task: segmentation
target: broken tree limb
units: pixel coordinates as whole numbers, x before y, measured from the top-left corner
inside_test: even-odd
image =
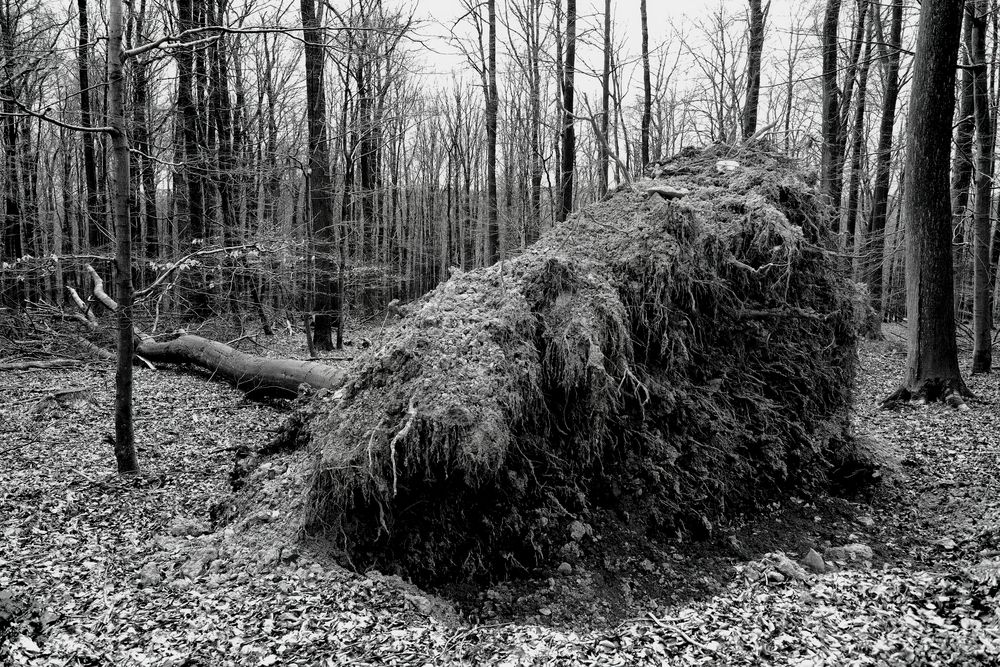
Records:
[[[103,279],[89,263],[85,268],[90,275],[93,281],[93,295],[101,304],[111,312],[116,312],[118,309],[118,303],[108,295],[104,289]],[[133,335],[141,341],[151,341],[153,337],[134,326],[132,326]]]
[[[85,268],[93,280],[93,293],[96,299],[109,310],[113,312],[117,310],[117,303],[105,292],[103,280],[93,267],[88,263]]]
[[[299,384],[305,384],[318,389],[329,388],[338,384],[344,376],[343,370],[321,363],[288,359],[272,359],[248,355],[224,344],[194,335],[183,335],[173,340],[162,342],[142,341],[137,350],[137,354],[153,362],[193,364],[229,381],[242,390],[255,393],[293,397],[297,395]]]
[[[72,359],[64,359],[41,360],[33,360],[18,362],[14,362],[0,363],[0,371],[7,371],[37,369],[60,368],[77,366],[82,365],[83,361]]]
[[[72,286],[66,286],[66,289],[69,294],[71,299],[81,312],[78,319],[89,329],[93,330],[98,328],[98,321],[93,311],[83,300]]]

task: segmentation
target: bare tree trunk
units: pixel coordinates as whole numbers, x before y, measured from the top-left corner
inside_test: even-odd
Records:
[[[115,437],[114,448],[119,473],[136,472],[139,468],[134,441],[134,430],[132,416],[133,362],[134,345],[132,317],[133,286],[131,272],[132,239],[131,235],[129,198],[130,188],[130,156],[126,133],[122,60],[122,0],[112,0],[109,4],[108,61],[108,107],[113,153],[112,189],[114,196],[116,287],[118,302],[117,316],[118,332],[115,414]]]
[[[223,34],[215,43],[210,53],[211,102],[210,107],[212,117],[209,122],[214,125],[218,145],[216,158],[217,170],[216,180],[219,197],[219,211],[221,223],[220,240],[223,245],[229,245],[237,241],[237,226],[236,205],[234,199],[234,183],[235,161],[233,149],[233,113],[229,90],[229,70],[228,66],[227,37]],[[218,0],[211,3],[215,24],[223,24],[226,12],[226,0]]]
[[[99,246],[108,242],[109,236],[103,225],[100,202],[95,145],[95,138],[92,133],[84,132],[82,136],[86,192],[86,225],[89,244],[93,246]],[[80,93],[79,101],[81,125],[85,127],[93,126],[91,107],[89,68],[90,41],[87,0],[78,0],[79,38],[77,52]]]
[[[565,221],[572,209],[576,144],[575,138],[574,113],[574,88],[576,37],[576,0],[567,0],[566,13],[565,58],[562,75],[562,96],[563,116],[560,191],[560,203],[557,216],[557,222]]]
[[[975,130],[974,73],[968,66],[961,70],[958,118],[955,124],[955,140],[951,182],[952,202],[956,241],[961,241],[964,235],[963,222],[969,198],[969,190],[973,168],[974,134]],[[965,13],[963,33],[970,52],[972,47],[973,20],[971,12]],[[971,65],[968,57],[965,65]]]
[[[496,0],[488,0],[488,19],[489,23],[486,104],[487,161],[487,203],[486,264],[491,265],[499,259],[499,237],[497,180],[496,172],[497,138],[498,94],[496,68]]]
[[[747,97],[743,112],[742,134],[744,138],[751,138],[756,133],[760,89],[761,67],[761,60],[764,42],[765,24],[770,5],[762,7],[761,0],[749,0],[749,42],[747,58]]]
[[[903,11],[903,0],[893,0],[890,33],[887,45],[882,46],[881,29],[879,24],[880,55],[885,69],[886,88],[882,106],[870,222],[868,226],[869,257],[866,278],[873,304],[882,313],[882,286],[885,275],[884,259],[885,233],[889,191],[891,178],[892,148],[896,106],[899,88],[899,49],[901,42]]]
[[[604,17],[603,61],[602,82],[602,100],[600,129],[602,139],[599,139],[598,174],[598,196],[603,197],[608,191],[608,170],[610,159],[608,144],[611,62],[611,0],[605,0]]]
[[[530,69],[530,145],[530,221],[526,228],[525,237],[526,246],[534,243],[540,234],[541,226],[541,193],[543,172],[542,163],[541,129],[542,123],[541,100],[541,74],[540,70],[541,50],[541,14],[542,2],[534,0],[530,5],[530,26],[527,30],[531,40],[529,47]]]
[[[839,103],[840,92],[837,80],[838,29],[841,0],[828,0],[824,20],[822,40],[822,91],[823,95],[822,112],[822,168],[821,179],[823,192],[834,207],[835,211],[832,223],[835,232],[839,230],[839,213],[842,182],[842,142]]]
[[[962,20],[963,0],[923,0],[913,66],[913,82],[907,130],[907,150],[903,215],[906,226],[906,293],[908,326],[907,369],[902,385],[889,399],[895,400],[940,400],[969,394],[959,370],[955,328],[951,247],[951,206],[948,173],[955,95],[955,67]]]
[[[971,7],[965,14],[963,25],[964,61],[959,85],[958,118],[955,123],[951,187],[953,226],[953,264],[955,268],[956,289],[954,298],[959,319],[963,319],[968,308],[963,308],[966,292],[968,269],[969,246],[966,242],[970,222],[967,218],[970,206],[970,193],[975,157],[974,135],[976,131],[974,79],[975,75],[971,69],[974,31]]]
[[[865,148],[864,118],[866,110],[867,92],[872,45],[871,23],[869,23],[865,40],[864,60],[861,64],[857,93],[855,115],[853,120],[852,141],[847,218],[847,248],[855,248],[856,222],[859,216],[861,172],[863,168],[863,155]]]
[[[201,157],[198,142],[198,109],[193,89],[195,80],[194,47],[182,46],[175,49],[177,66],[177,109],[179,129],[176,138],[178,147],[174,152],[183,156],[184,165],[178,169],[176,183],[180,236],[187,240],[204,239],[206,232],[204,216],[204,200],[200,168]],[[183,30],[189,30],[196,27],[194,4],[200,0],[176,0],[179,26]],[[192,36],[185,41],[194,41]]]
[[[332,273],[333,231],[333,194],[328,170],[330,161],[329,144],[326,125],[326,109],[324,76],[325,64],[325,34],[323,30],[321,17],[313,0],[300,0],[305,46],[306,90],[309,151],[309,172],[311,227],[316,254],[318,273],[316,280],[317,290],[315,307],[314,344],[319,351],[328,351],[334,349],[331,314],[333,307],[331,296],[334,288],[331,278]]]
[[[988,0],[977,0],[975,10],[976,16],[973,22],[971,58],[975,67],[974,74],[974,102],[977,150],[976,163],[976,191],[974,225],[974,280],[973,311],[974,345],[972,373],[990,373],[992,364],[992,342],[991,337],[992,313],[990,293],[990,239],[992,192],[992,178],[994,170],[993,122],[990,107],[987,74],[986,44],[989,13]],[[973,13],[971,7],[966,15]]]
[[[139,184],[142,189],[145,232],[144,239],[144,254],[146,258],[156,258],[161,242],[158,227],[155,175],[149,129],[149,81],[148,66],[142,56],[132,58],[130,70],[133,74],[132,89],[132,124],[133,142],[137,152],[135,156],[139,174]],[[143,28],[145,24],[146,12],[146,1],[141,0],[135,19],[135,44],[140,46],[144,41]],[[139,206],[137,200],[134,205]]]
[[[650,133],[652,101],[648,31],[648,17],[646,0],[640,0],[642,65],[643,69],[643,100],[641,124],[640,153],[641,168],[644,169],[650,160]]]

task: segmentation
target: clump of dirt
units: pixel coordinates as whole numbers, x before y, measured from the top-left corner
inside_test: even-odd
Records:
[[[856,360],[855,289],[841,277],[822,230],[828,210],[791,161],[763,149],[742,149],[734,171],[718,170],[717,159],[734,159],[732,148],[716,147],[657,166],[659,174],[578,213],[514,260],[455,276],[415,304],[376,346],[359,356],[339,390],[321,392],[297,416],[314,457],[305,521],[309,532],[329,538],[345,564],[406,576],[423,585],[500,579],[564,561],[568,530],[610,513],[635,536],[710,536],[720,517],[755,507],[783,491],[822,488],[831,471],[857,468],[847,417]]]

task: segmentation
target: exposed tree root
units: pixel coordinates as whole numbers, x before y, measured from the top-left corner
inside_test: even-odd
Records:
[[[717,147],[677,162],[670,180],[639,184],[579,213],[515,259],[456,276],[413,305],[380,344],[358,356],[338,391],[314,398],[304,428],[317,454],[307,526],[331,537],[347,564],[401,572],[419,582],[497,577],[529,570],[561,553],[570,524],[608,510],[626,518],[632,528],[654,534],[708,533],[718,514],[751,506],[781,491],[825,484],[830,471],[858,469],[846,426],[856,355],[856,290],[840,277],[819,230],[827,209],[786,160],[756,149]],[[650,187],[688,193],[673,202],[649,194]],[[716,160],[735,157],[745,166],[720,174]]]

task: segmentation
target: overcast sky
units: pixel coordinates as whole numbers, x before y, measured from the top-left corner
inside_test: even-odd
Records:
[[[417,50],[430,78],[446,77],[450,80],[453,74],[475,76],[447,37],[448,31],[465,12],[462,0],[418,0],[415,5],[416,16],[423,21],[424,47]],[[673,39],[674,33],[673,26],[691,33],[695,24],[720,7],[741,20],[746,14],[747,0],[647,0],[650,47],[654,48]],[[615,34],[618,41],[625,44],[625,53],[637,57],[640,47],[640,27],[639,0],[614,0],[612,7]],[[793,14],[804,15],[819,0],[771,0],[769,23],[770,38],[784,43],[785,37],[781,34],[792,22]],[[578,32],[601,24],[603,12],[603,0],[577,0]],[[579,69],[586,72],[588,65],[593,71],[601,67],[601,54],[599,49],[583,47],[578,49]],[[504,12],[505,0],[497,0],[498,12]],[[503,26],[499,30],[503,38]]]

